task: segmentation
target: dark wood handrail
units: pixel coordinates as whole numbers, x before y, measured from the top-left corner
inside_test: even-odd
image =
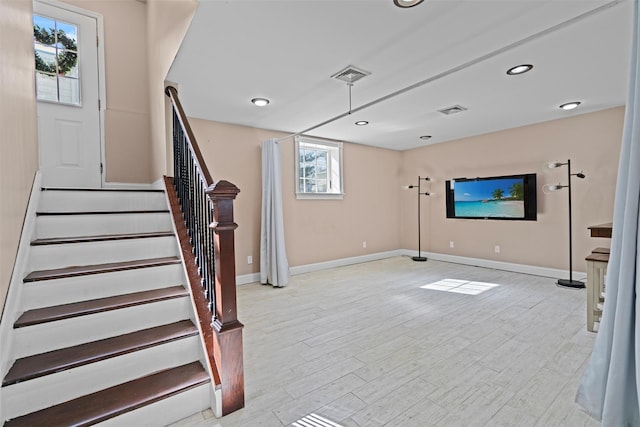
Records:
[[[166,94],[171,99],[174,109],[189,142],[189,147],[196,163],[203,176],[207,188],[214,184],[214,183],[195,138],[195,136],[189,123],[186,115],[178,97],[177,89],[172,86],[168,86],[164,89]]]
[[[174,179],[166,179],[175,191],[167,191],[176,199],[171,201],[173,212],[180,210],[179,215],[174,214],[188,277],[203,334],[208,360],[212,365],[212,374],[221,391],[223,416],[244,407],[244,380],[242,334],[243,326],[237,319],[234,235],[237,225],[234,221],[233,203],[240,190],[233,184],[227,181],[213,182],[186,116],[178,98],[177,89],[168,86],[165,91],[173,103],[173,135]]]

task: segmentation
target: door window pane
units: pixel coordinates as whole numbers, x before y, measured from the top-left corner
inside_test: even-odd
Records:
[[[77,46],[77,27],[75,25],[59,21],[58,20],[56,24],[58,31],[61,44],[65,45],[69,42],[71,42]],[[67,45],[65,48],[70,49]],[[77,50],[77,47],[76,48],[71,50]]]
[[[58,76],[59,94],[59,101],[63,103],[72,104],[79,104],[79,95],[78,80],[74,78],[69,78]]]
[[[43,100],[52,101],[56,102],[58,100],[57,89],[57,80],[55,75],[51,75],[43,73],[37,72],[36,75],[36,83],[38,94],[38,99]]]
[[[34,15],[34,37],[37,43],[47,46],[55,47],[56,42],[55,37],[52,37],[52,35],[55,31],[55,20],[48,18],[42,16]]]
[[[60,74],[69,77],[73,77],[78,78],[77,55],[78,53],[66,50],[59,53],[60,63]]]

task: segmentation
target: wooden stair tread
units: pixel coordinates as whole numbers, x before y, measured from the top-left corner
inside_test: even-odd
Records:
[[[102,264],[79,266],[74,266],[56,269],[40,270],[29,273],[23,280],[25,282],[30,282],[63,278],[120,271],[141,268],[153,267],[180,263],[180,259],[176,257],[164,257],[158,258],[119,262]]]
[[[198,330],[189,319],[173,323],[145,329],[122,335],[26,357],[17,360],[10,369],[4,379],[1,385],[6,386],[92,363],[188,337],[198,335]]]
[[[89,236],[67,237],[37,239],[31,242],[31,246],[37,246],[61,244],[74,243],[97,242],[102,241],[123,240],[162,237],[172,237],[174,232],[166,231],[164,232],[150,232],[140,233],[118,234],[113,234]]]
[[[86,315],[129,307],[159,301],[187,296],[189,292],[182,286],[171,287],[151,290],[79,302],[35,309],[26,311],[18,318],[14,324],[14,328],[18,328],[28,326]]]
[[[66,216],[89,215],[102,215],[135,214],[165,213],[169,213],[168,209],[158,209],[154,210],[116,210],[106,211],[108,210],[100,211],[101,210],[93,211],[64,211],[42,212],[36,212],[36,216]]]
[[[29,414],[8,421],[3,425],[7,427],[34,426],[89,426],[142,407],[196,387],[210,382],[210,377],[199,362],[194,362],[181,366],[165,370],[84,396]]]
[[[57,187],[41,187],[41,191],[82,191],[113,192],[146,193],[164,193],[164,189],[140,189],[120,188],[122,189],[114,188],[79,188],[73,187],[69,188]]]

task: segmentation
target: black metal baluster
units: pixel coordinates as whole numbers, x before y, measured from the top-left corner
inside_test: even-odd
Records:
[[[202,262],[200,252],[200,229],[199,206],[200,195],[199,194],[199,172],[195,164],[193,168],[194,175],[193,188],[194,192],[193,207],[194,231],[194,241],[193,245],[194,249],[194,253],[196,260],[196,264],[198,268],[198,274],[201,275],[201,268]]]
[[[203,190],[203,182],[201,178],[199,181],[199,213],[198,213],[200,225],[200,249],[199,247],[200,255],[204,262],[200,264],[201,285],[204,287],[207,298],[209,298],[209,290],[207,286],[208,275],[206,266],[208,265],[208,261],[206,251],[204,250],[206,246],[207,231],[206,216],[205,214],[206,206]]]
[[[213,204],[206,194],[207,186],[190,147],[188,138],[182,127],[178,114],[174,109],[173,116],[174,179],[174,184],[180,203],[186,228],[189,236],[198,272],[201,278],[201,284],[207,299],[209,309],[215,317],[214,308],[215,306],[215,273],[214,258],[215,252],[213,234],[209,226],[213,221]]]
[[[214,243],[213,233],[208,233],[207,254],[208,260],[211,260],[208,264],[209,275],[209,279],[208,286],[210,290],[210,297],[208,298],[210,311],[214,314],[214,321],[215,319],[215,300],[216,296],[214,291],[215,283]],[[213,205],[207,197],[207,203],[208,207],[207,212],[207,223],[209,224],[213,223]]]

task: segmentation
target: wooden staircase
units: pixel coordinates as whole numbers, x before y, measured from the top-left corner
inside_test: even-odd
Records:
[[[100,423],[106,425],[165,425],[213,406],[215,398],[200,334],[195,317],[164,192],[148,190],[97,190],[43,189],[40,196],[36,221],[36,233],[29,252],[30,271],[24,279],[21,301],[21,314],[13,321],[11,365],[2,380],[2,412],[5,426],[86,426]]]

